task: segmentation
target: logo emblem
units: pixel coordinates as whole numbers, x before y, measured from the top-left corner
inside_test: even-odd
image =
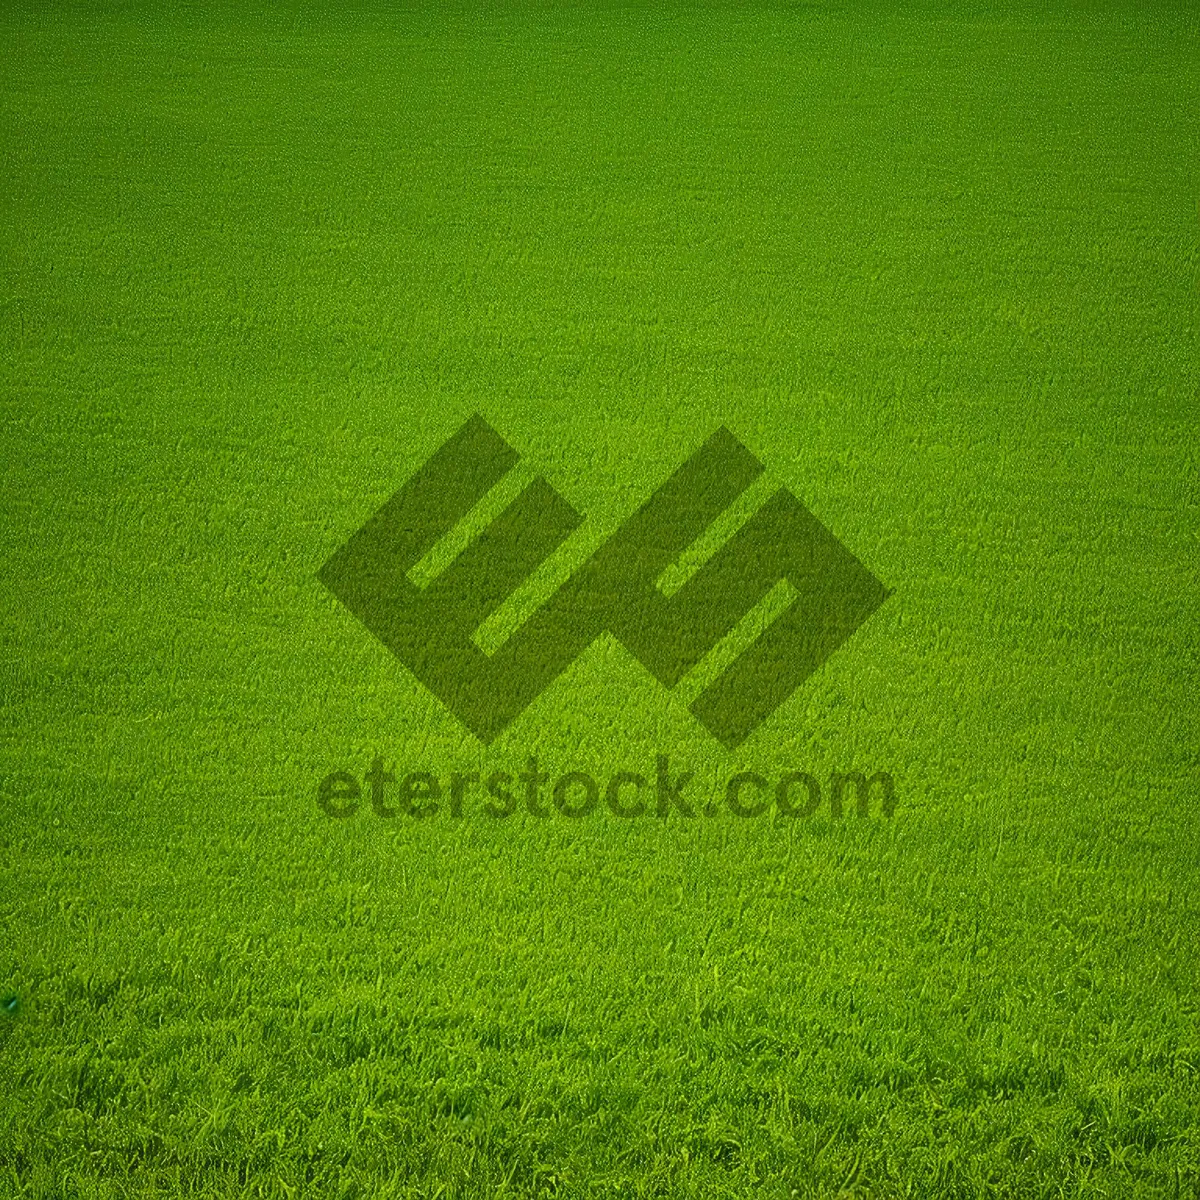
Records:
[[[780,488],[670,597],[655,584],[661,575],[753,481],[764,467],[725,427],[719,429],[491,655],[474,643],[473,633],[584,520],[542,477],[536,477],[427,587],[418,587],[407,574],[512,468],[520,457],[480,415],[474,415],[323,565],[318,578],[482,743],[490,743],[603,632],[611,633],[665,688],[672,689],[784,578],[795,597],[753,642],[688,705],[701,724],[727,748],[734,749],[863,624],[891,593],[789,492]]]

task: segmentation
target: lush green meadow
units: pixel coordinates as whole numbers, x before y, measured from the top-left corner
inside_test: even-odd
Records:
[[[0,346],[4,656],[0,662],[0,1197],[1200,1197],[1200,731],[1197,719],[1200,19],[1188,4],[605,4],[253,7],[202,1],[186,6],[6,4],[0,12]],[[803,687],[731,752],[611,637],[602,637],[493,742],[484,747],[320,584],[321,565],[476,411],[586,519],[529,582],[528,613],[723,423],[765,464],[768,489],[787,487],[888,587],[893,595]],[[520,772],[533,755],[548,775],[654,771],[663,754],[698,814],[489,817],[477,788],[457,815],[327,817],[317,789],[332,771]],[[720,800],[731,774],[888,772],[896,811],[835,815],[736,817]]]

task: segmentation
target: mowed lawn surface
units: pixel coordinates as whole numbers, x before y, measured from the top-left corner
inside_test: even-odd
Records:
[[[600,5],[286,8],[7,5],[0,17],[3,657],[0,663],[0,1194],[25,1197],[272,1196],[1123,1197],[1200,1195],[1200,843],[1197,836],[1197,286],[1200,36],[1186,4],[1020,6]],[[600,544],[723,423],[895,593],[843,648],[735,751],[727,751],[618,644],[603,636],[490,746],[483,747],[319,584],[316,571],[476,411],[586,519],[531,584],[534,603]],[[472,791],[461,816],[328,818],[317,803],[319,781],[333,771],[520,772],[655,773],[659,755],[717,815],[489,817]],[[889,772],[896,812],[740,819],[722,804],[723,781],[740,772]]]

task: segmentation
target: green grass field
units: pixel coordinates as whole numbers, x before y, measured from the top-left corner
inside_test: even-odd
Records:
[[[189,6],[6,4],[0,12],[3,659],[0,665],[0,1197],[1200,1197],[1200,732],[1197,719],[1200,17],[1187,3],[622,5],[249,7],[200,1]],[[605,634],[488,746],[475,739],[316,577],[337,549],[476,411],[585,518],[506,611],[514,628],[722,424],[765,465],[766,489],[789,489],[894,593],[848,642],[735,750],[726,750],[648,670]],[[317,791],[333,771],[521,772],[654,773],[662,754],[700,807],[735,773],[889,773],[895,813],[784,815],[561,816],[488,816],[477,788],[458,815],[327,817]]]

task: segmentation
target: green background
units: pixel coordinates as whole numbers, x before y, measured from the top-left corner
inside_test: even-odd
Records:
[[[3,539],[0,962],[0,1191],[14,1195],[1200,1196],[1197,759],[1197,286],[1200,29],[1188,5],[1049,5],[536,5],[336,8],[5,6],[1,14]],[[622,650],[602,638],[491,746],[482,749],[315,580],[327,557],[475,410],[585,516],[558,566],[575,566],[723,422],[895,593],[827,665],[732,754]],[[315,802],[321,777],[383,757],[410,770],[570,769],[651,771],[660,752],[710,790],[735,771],[888,771],[897,783],[893,818],[584,818],[328,819]]]

